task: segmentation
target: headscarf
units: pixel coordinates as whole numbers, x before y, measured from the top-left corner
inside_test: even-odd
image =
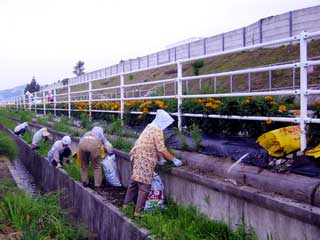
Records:
[[[158,108],[156,116],[152,123],[149,125],[156,127],[157,127],[163,130],[167,128],[169,126],[174,122],[174,120],[165,110],[159,109]]]

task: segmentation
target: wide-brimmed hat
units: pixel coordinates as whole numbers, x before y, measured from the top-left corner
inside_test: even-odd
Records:
[[[51,133],[49,133],[47,128],[44,128],[42,131],[42,136],[45,137],[50,137],[51,135]]]

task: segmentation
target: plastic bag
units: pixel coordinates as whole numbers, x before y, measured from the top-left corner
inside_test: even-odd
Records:
[[[104,170],[106,180],[111,186],[120,187],[122,186],[120,181],[119,174],[117,167],[116,158],[114,154],[113,155],[109,155],[102,161],[102,165]]]
[[[299,124],[298,126],[292,126],[281,128],[267,132],[260,136],[257,140],[257,141],[260,145],[261,146],[267,150],[269,155],[276,157],[280,157],[289,153],[297,150],[300,149],[300,133],[301,133]]]
[[[318,145],[314,148],[307,151],[305,153],[306,156],[311,156],[315,158],[316,158],[320,157],[320,144]]]
[[[159,175],[155,174],[154,175],[152,179],[151,189],[149,193],[148,197],[146,201],[144,210],[154,210],[157,208],[164,208],[165,196],[164,190],[164,186]]]

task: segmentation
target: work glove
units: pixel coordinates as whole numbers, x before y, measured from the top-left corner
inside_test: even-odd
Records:
[[[183,162],[182,164],[182,161],[176,158],[175,157],[172,161],[175,166],[178,167],[182,166]]]
[[[163,166],[167,161],[164,157],[160,157],[160,158],[157,163],[159,164],[157,165]]]

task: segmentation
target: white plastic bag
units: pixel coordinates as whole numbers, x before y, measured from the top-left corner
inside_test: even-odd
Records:
[[[153,210],[157,208],[164,208],[165,206],[164,201],[165,203],[165,199],[164,186],[159,175],[155,174],[154,175],[152,179],[151,189],[145,204],[145,206],[144,210]]]
[[[116,158],[114,154],[112,156],[108,155],[102,162],[102,164],[104,171],[107,183],[109,183],[111,186],[120,187],[122,186],[120,181],[119,174],[117,167]]]

